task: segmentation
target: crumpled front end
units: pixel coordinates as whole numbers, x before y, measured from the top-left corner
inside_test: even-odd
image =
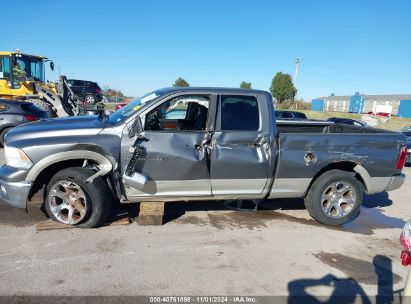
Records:
[[[6,165],[0,168],[0,201],[2,202],[18,208],[26,208],[28,199],[32,185],[32,183],[24,181],[27,174],[28,170],[24,170],[20,169],[12,168]]]
[[[18,208],[26,208],[28,198],[29,194],[32,184],[25,182],[6,182],[0,180],[0,200],[5,203]]]

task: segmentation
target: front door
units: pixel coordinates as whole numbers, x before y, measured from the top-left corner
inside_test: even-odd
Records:
[[[209,170],[209,158],[207,152],[207,143],[211,134],[207,131],[213,115],[210,115],[210,106],[217,99],[211,95],[191,95],[183,94],[166,99],[143,115],[145,119],[144,124],[144,138],[140,139],[138,145],[142,150],[141,154],[131,169],[126,172],[134,149],[130,149],[135,138],[129,140],[126,127],[122,142],[122,164],[123,180],[126,186],[126,192],[129,199],[146,197],[175,199],[181,197],[211,196],[211,190]]]
[[[215,196],[228,196],[238,198],[250,196],[256,198],[264,196],[273,169],[270,144],[270,131],[269,110],[265,96],[257,94],[255,95],[221,95],[219,98],[217,119],[215,132],[212,139],[211,152],[211,178],[212,194]]]

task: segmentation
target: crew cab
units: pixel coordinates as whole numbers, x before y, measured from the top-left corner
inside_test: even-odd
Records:
[[[51,219],[62,223],[84,227],[96,227],[106,219],[113,202],[225,200],[256,200],[303,197],[309,214],[319,222],[330,225],[340,225],[355,218],[359,213],[364,191],[369,194],[397,189],[403,184],[405,177],[402,171],[406,154],[404,135],[386,130],[338,124],[333,122],[313,121],[276,120],[272,96],[266,91],[218,88],[165,88],[150,93],[109,115],[58,118],[31,123],[15,128],[6,134],[5,151],[6,164],[0,168],[0,199],[7,203],[20,208],[26,208],[27,202],[38,190],[44,188],[45,208]]]

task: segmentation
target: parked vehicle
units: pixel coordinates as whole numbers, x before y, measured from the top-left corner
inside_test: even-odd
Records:
[[[41,119],[45,119],[48,118],[47,113],[32,103],[28,102],[19,101],[13,100],[0,99],[0,143],[3,147],[6,133],[12,128],[23,124]]]
[[[378,112],[374,115],[385,117],[390,117],[391,115],[391,113],[383,112]]]
[[[405,163],[406,166],[411,166],[411,130],[407,131],[403,131],[402,133],[405,135],[406,141],[407,155]],[[404,130],[408,130],[406,129],[401,129]]]
[[[400,242],[403,247],[403,249],[401,253],[401,261],[403,266],[409,266],[411,262],[411,220],[410,220],[406,222],[400,235]],[[405,283],[404,291],[403,295],[404,299],[410,298],[411,294],[411,273],[410,268],[409,268],[407,276]],[[409,301],[404,302],[409,304]]]
[[[95,82],[84,80],[72,79],[68,79],[67,82],[71,89],[79,98],[83,100],[88,104],[94,105],[95,104],[102,101],[103,99],[102,91],[99,85]]]
[[[277,119],[299,119],[297,120],[303,119],[307,119],[307,117],[304,113],[295,111],[292,111],[276,110],[275,113]]]
[[[347,118],[331,117],[332,118],[328,118],[327,121],[330,121],[341,124],[345,124],[349,125],[358,126],[364,127],[368,125],[367,124],[363,122],[352,119]]]
[[[121,103],[115,106],[115,111],[116,111],[127,105],[126,103]]]
[[[49,63],[50,69],[54,71],[54,62],[46,57],[22,53],[18,50],[10,52],[0,51],[0,98],[11,100],[22,100],[34,103],[43,110],[51,117],[60,117],[78,115],[82,104],[73,93],[67,83],[66,76],[60,75],[58,83],[49,82],[45,80],[45,69],[46,63]]]
[[[5,203],[25,209],[28,197],[46,185],[45,208],[51,219],[62,223],[84,227],[95,227],[102,223],[109,213],[113,199],[123,203],[147,201],[246,200],[304,197],[307,210],[314,219],[328,225],[339,225],[354,219],[360,211],[363,193],[369,194],[397,189],[402,186],[405,176],[402,172],[406,154],[404,136],[400,133],[379,129],[366,128],[321,121],[276,121],[271,95],[266,91],[216,88],[168,88],[155,91],[129,104],[110,115],[71,117],[42,121],[21,126],[10,131],[6,138],[5,147],[6,165],[0,168],[0,197]],[[174,109],[179,109],[178,117],[166,114]]]

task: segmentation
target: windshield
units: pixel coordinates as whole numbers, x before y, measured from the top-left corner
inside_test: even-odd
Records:
[[[45,82],[44,67],[43,59],[41,58],[29,56],[18,54],[16,54],[13,63],[13,73],[14,81],[21,81],[25,79],[32,78],[39,81]]]
[[[127,118],[133,115],[137,110],[146,106],[159,97],[166,94],[169,91],[161,90],[157,90],[159,91],[154,91],[143,96],[129,103],[125,106],[116,111],[112,114],[109,116],[108,120],[109,124],[114,125],[119,123],[123,121]]]

